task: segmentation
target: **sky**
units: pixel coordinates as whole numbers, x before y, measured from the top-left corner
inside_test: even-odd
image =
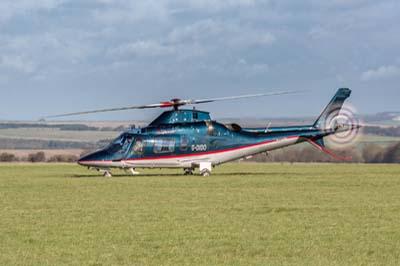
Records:
[[[353,91],[351,101],[359,113],[366,114],[387,111],[400,111],[400,52],[400,0],[301,0],[53,0],[1,0],[0,8],[0,120],[34,120],[47,115],[113,107],[147,104],[177,98],[208,98],[287,90],[310,90],[300,95],[278,96],[202,105],[196,108],[212,112],[213,117],[258,117],[317,116],[339,87],[350,87]],[[150,120],[162,110],[138,110],[73,118],[84,120]]]

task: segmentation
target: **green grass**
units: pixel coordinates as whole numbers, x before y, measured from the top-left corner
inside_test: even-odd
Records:
[[[212,177],[182,176],[180,171],[170,170],[146,170],[141,177],[120,176],[105,178],[79,167],[71,165],[0,165],[0,265],[199,265],[400,265],[400,165],[379,165],[245,164],[227,164],[214,170]]]

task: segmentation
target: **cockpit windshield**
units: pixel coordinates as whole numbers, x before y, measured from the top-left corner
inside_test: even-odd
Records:
[[[114,140],[106,149],[110,154],[117,154],[121,155],[125,154],[128,150],[133,140],[133,136],[132,136],[128,134],[124,133]]]

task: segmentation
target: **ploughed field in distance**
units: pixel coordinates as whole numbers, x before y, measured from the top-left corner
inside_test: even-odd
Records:
[[[123,172],[116,172],[113,178],[102,178],[96,173],[74,165],[52,165],[6,164],[0,165],[0,265],[247,265],[400,265],[400,165],[326,164],[268,164],[236,163],[217,167],[211,177],[183,176],[181,170],[144,170],[140,176],[128,176]]]

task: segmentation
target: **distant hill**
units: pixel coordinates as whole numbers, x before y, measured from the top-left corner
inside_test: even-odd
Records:
[[[367,115],[363,116],[365,122],[371,123],[394,124],[399,124],[400,126],[400,112],[381,112],[383,113],[379,113],[371,115]]]

